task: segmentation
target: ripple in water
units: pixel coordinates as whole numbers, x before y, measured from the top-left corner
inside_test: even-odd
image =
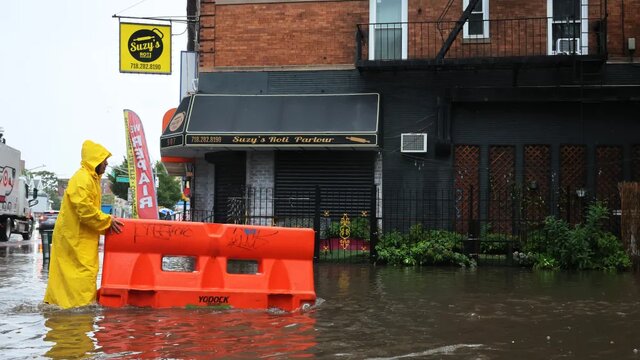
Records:
[[[389,360],[396,359],[417,357],[444,354],[450,354],[460,349],[471,348],[479,348],[484,345],[478,344],[456,344],[454,345],[449,345],[426,350],[422,352],[416,352],[408,354],[391,357],[379,358],[369,358],[369,360]]]

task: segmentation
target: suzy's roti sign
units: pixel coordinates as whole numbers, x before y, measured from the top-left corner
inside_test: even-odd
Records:
[[[126,23],[120,22],[120,72],[127,73],[171,74],[171,25]]]

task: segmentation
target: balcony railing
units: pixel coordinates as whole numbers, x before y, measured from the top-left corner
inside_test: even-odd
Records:
[[[537,18],[497,19],[466,23],[456,36],[449,40],[449,46],[444,46],[458,22],[454,21],[422,22],[374,23],[357,25],[356,40],[356,66],[410,65],[436,65],[511,62],[561,61],[573,56],[600,58],[606,58],[606,25],[604,17],[560,20],[544,17]]]

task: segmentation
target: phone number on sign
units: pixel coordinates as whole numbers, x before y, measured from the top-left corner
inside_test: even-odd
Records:
[[[192,143],[221,143],[222,141],[222,137],[218,136],[193,136],[191,139]]]
[[[151,70],[161,70],[161,65],[159,64],[152,64],[140,63],[142,64],[136,63],[130,63],[131,67],[131,69],[144,70],[150,69]]]

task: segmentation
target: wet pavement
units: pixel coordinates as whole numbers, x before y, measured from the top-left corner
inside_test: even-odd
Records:
[[[38,237],[26,242],[12,236],[11,241],[0,244],[0,359],[139,358],[188,359],[235,358],[262,358],[281,359],[303,357],[340,359],[640,359],[640,337],[636,336],[640,323],[640,277],[635,273],[612,274],[597,272],[573,273],[535,272],[525,269],[501,268],[481,268],[474,270],[451,268],[402,268],[362,265],[319,264],[315,267],[316,291],[320,301],[316,307],[305,313],[282,314],[262,311],[191,309],[149,309],[133,308],[111,309],[94,306],[73,310],[57,310],[42,304],[47,278]]]

